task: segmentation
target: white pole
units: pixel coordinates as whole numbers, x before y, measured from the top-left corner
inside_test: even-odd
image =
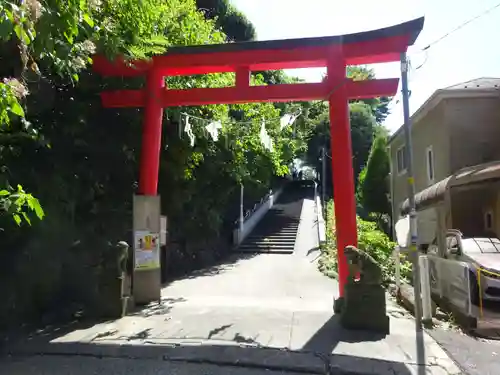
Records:
[[[431,292],[430,288],[429,267],[429,260],[427,256],[423,255],[419,257],[420,269],[421,284],[422,302],[422,307],[423,313],[422,317],[423,323],[432,323],[432,311]]]
[[[401,283],[400,270],[400,250],[399,246],[396,246],[393,253],[395,258],[395,275],[396,291],[399,296]]]

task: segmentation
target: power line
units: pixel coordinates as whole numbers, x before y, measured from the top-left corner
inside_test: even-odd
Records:
[[[429,44],[425,47],[420,50],[420,52],[425,52],[424,61],[415,68],[411,67],[411,61],[408,59],[410,71],[414,73],[421,69],[427,62],[429,57],[428,50],[433,46],[449,36],[453,34],[464,27],[480,18],[490,13],[500,7],[500,2],[495,5],[487,9],[474,17],[469,19],[453,29],[446,33]],[[396,106],[400,103],[400,99],[398,98],[400,93],[398,92],[391,100],[388,104],[390,106]],[[340,87],[334,87],[327,97],[328,97]],[[409,81],[413,81],[415,77],[414,77],[413,73]],[[408,95],[411,96],[411,90]],[[331,158],[328,154],[327,156]]]
[[[500,2],[495,5],[491,7],[479,14],[474,17],[469,19],[450,31],[446,33],[426,46],[426,47],[421,50],[424,51],[428,50],[428,49],[441,41],[467,25],[488,14],[500,7]]]
[[[416,71],[423,67],[426,63],[428,59],[429,55],[428,57],[428,49],[424,49],[423,51],[425,52],[425,56],[424,60],[419,66],[414,69],[411,69],[415,72]],[[410,67],[412,68],[411,65],[410,63]],[[411,78],[413,78],[412,76]],[[411,82],[411,79],[410,80]]]
[[[409,63],[410,74],[409,81],[414,81],[415,77],[413,73],[417,72],[419,70],[427,63],[429,56],[428,52],[431,47],[443,40],[469,24],[490,13],[500,7],[500,2],[495,5],[487,9],[481,13],[473,17],[462,23],[456,27],[435,40],[419,51],[425,53],[424,61],[419,65],[415,68],[412,67],[410,59],[408,59]]]

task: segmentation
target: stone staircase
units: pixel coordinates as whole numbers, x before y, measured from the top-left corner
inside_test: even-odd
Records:
[[[291,184],[283,192],[276,203],[268,212],[255,228],[239,247],[236,251],[247,253],[277,253],[290,254],[294,252],[295,242],[299,226],[301,210],[305,195],[304,188],[297,184]]]

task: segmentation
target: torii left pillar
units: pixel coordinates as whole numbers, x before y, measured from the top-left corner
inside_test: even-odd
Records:
[[[355,200],[351,134],[348,100],[345,90],[345,85],[341,84],[346,79],[346,66],[341,53],[336,53],[329,56],[327,68],[327,83],[331,93],[328,99],[329,103],[330,128],[332,157],[333,193],[334,199],[335,227],[337,247],[338,277],[340,283],[339,294],[339,299],[334,301],[334,309],[336,313],[341,312],[344,294],[344,286],[348,276],[348,268],[343,249],[348,245],[357,246],[356,204]]]
[[[144,304],[161,300],[160,236],[161,226],[160,222],[161,210],[161,202],[160,197],[157,193],[158,185],[158,177],[161,143],[162,121],[164,108],[160,99],[165,86],[165,79],[162,73],[157,69],[152,69],[147,73],[146,82],[146,96],[144,106],[144,114],[141,150],[138,195],[134,196],[133,216],[134,248],[133,296],[135,304]],[[144,237],[149,235],[154,241],[145,241]],[[140,249],[146,243],[151,249]]]

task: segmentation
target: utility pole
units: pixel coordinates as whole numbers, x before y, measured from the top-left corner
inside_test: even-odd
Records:
[[[415,313],[416,327],[417,331],[422,331],[422,307],[420,279],[419,252],[417,248],[417,217],[415,203],[415,191],[413,169],[413,158],[411,132],[411,121],[409,111],[408,69],[408,63],[406,53],[401,53],[402,92],[404,120],[405,148],[406,167],[407,171],[408,190],[410,225],[411,242],[410,243],[410,253],[412,257],[413,269],[414,296],[415,302]]]
[[[417,218],[415,202],[415,191],[413,169],[413,158],[411,132],[411,120],[409,110],[408,68],[408,62],[406,52],[401,54],[402,97],[404,118],[405,152],[408,187],[408,196],[410,209],[409,214],[409,224],[411,237],[410,246],[410,255],[412,259],[412,264],[414,291],[414,305],[416,329],[416,345],[417,363],[421,364],[425,364],[425,350],[422,325],[422,303],[420,271],[419,254],[417,246],[418,237],[417,236]],[[425,366],[419,366],[418,374],[425,374]]]

